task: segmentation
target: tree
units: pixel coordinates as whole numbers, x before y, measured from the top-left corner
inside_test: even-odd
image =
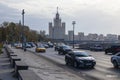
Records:
[[[34,42],[38,41],[42,41],[47,40],[46,38],[41,36],[38,32],[34,30],[30,30],[28,26],[24,26],[24,27],[20,24],[12,22],[4,22],[1,24],[0,31],[0,42],[4,41],[13,42],[22,42],[23,38],[23,33],[26,38],[26,41],[36,41]]]

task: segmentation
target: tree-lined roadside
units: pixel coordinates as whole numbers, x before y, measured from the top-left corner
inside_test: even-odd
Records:
[[[0,43],[0,54],[2,54],[2,51],[3,45],[4,44]]]
[[[46,40],[46,38],[40,35],[39,32],[35,31],[36,30],[32,30],[27,26],[22,26],[21,23],[7,22],[3,22],[0,27],[0,42],[6,42],[4,41],[9,42],[21,42],[23,37],[22,38],[23,33],[24,35],[25,36],[27,41],[41,41]]]

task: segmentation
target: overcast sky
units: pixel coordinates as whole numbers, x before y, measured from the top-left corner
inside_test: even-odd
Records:
[[[40,30],[46,30],[48,34],[48,24],[49,22],[53,22],[53,18],[55,17],[57,5],[59,8],[59,13],[62,20],[62,22],[66,22],[66,34],[68,30],[72,30],[72,21],[76,21],[75,27],[75,31],[77,35],[77,32],[83,32],[86,34],[90,33],[105,34],[103,35],[110,34],[116,34],[120,35],[120,0],[0,0],[0,23],[3,23],[4,21],[15,22],[19,22],[20,19],[21,21],[22,14],[21,16],[22,9],[25,9],[25,25],[29,26],[31,29],[39,31]]]

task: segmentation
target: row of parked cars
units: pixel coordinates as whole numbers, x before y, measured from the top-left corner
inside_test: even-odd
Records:
[[[14,47],[16,47],[18,49],[27,48],[31,48],[35,47],[35,52],[46,52],[46,48],[52,48],[53,46],[53,44],[51,43],[39,43],[29,42],[24,43],[26,44],[18,43],[14,43]]]

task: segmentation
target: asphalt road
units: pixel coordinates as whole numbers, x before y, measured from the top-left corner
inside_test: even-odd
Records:
[[[55,50],[52,48],[48,48],[46,52],[47,53],[36,53],[34,48],[30,49],[32,48],[28,49],[30,51],[38,55],[42,55],[43,56],[47,59],[52,61],[53,62],[58,63],[55,65],[62,66],[60,67],[64,68],[69,71],[77,75],[78,75],[86,80],[119,80],[120,78],[120,69],[115,69],[110,61],[110,59],[112,55],[105,55],[104,52],[97,52],[86,50],[82,50],[88,52],[89,54],[93,56],[96,60],[96,65],[94,69],[85,69],[81,68],[77,69],[73,67],[69,66],[66,66],[65,64],[64,55],[59,55],[57,51],[53,51]]]

